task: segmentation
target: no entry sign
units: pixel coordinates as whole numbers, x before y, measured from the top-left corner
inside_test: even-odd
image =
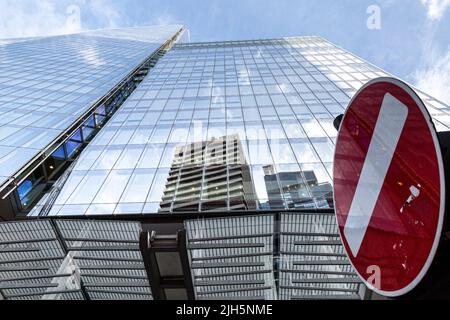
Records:
[[[412,89],[401,81],[390,78],[380,78],[367,83],[353,98],[342,120],[337,140],[334,162],[334,194],[336,215],[340,233],[349,259],[359,275],[371,289],[382,295],[394,297],[408,293],[418,285],[427,272],[434,258],[441,236],[445,206],[445,179],[442,156],[436,132],[429,115],[422,101]]]

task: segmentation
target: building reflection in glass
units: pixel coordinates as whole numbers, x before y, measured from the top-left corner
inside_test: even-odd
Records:
[[[332,194],[332,185],[328,182],[319,183],[314,169],[301,170],[299,166],[294,164],[275,165],[263,165],[253,169],[253,175],[261,176],[261,172],[256,172],[262,170],[263,181],[254,182],[239,135],[231,135],[193,143],[175,148],[171,167],[168,174],[160,206],[159,212],[177,212],[251,210],[259,209],[263,210],[293,208],[307,209],[316,208],[328,208],[333,207]],[[268,151],[267,156],[271,157]]]
[[[256,209],[256,197],[249,166],[246,161],[239,136],[237,134],[189,144],[176,148],[173,161],[168,176],[159,212],[194,211],[235,210],[249,210]]]
[[[288,208],[333,208],[332,186],[329,182],[319,183],[314,170],[303,171],[299,170],[295,171],[298,166],[294,165],[279,166],[281,170],[277,172],[273,165],[263,166],[264,174],[264,179],[269,200],[268,200],[270,208],[284,208],[285,205]],[[295,170],[288,170],[293,168]]]

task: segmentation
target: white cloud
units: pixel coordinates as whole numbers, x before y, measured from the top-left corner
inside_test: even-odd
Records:
[[[429,58],[425,66],[424,66],[416,72],[414,76],[417,87],[432,96],[450,105],[450,48],[446,54],[441,55],[432,53],[428,56]]]
[[[417,62],[417,67],[415,72],[413,73],[414,85],[426,93],[450,105],[450,45],[443,50],[436,41],[438,34],[438,25],[445,12],[450,6],[450,0],[420,0],[427,9],[427,22],[425,22],[419,42],[421,46],[422,53],[421,57]]]
[[[444,14],[446,10],[450,7],[450,0],[421,0],[422,4],[427,7],[427,15],[428,19],[433,20],[440,20]]]
[[[176,18],[170,14],[165,13],[160,15],[159,15],[154,22],[155,22],[156,25],[170,25],[179,24]]]
[[[120,9],[112,3],[105,0],[65,0],[61,1],[47,0],[2,0],[2,6],[0,12],[0,38],[9,38],[26,37],[46,35],[67,34],[72,33],[90,28],[107,28],[118,27],[125,19]]]
[[[91,0],[87,2],[86,10],[90,10],[92,15],[98,18],[102,18],[104,22],[101,28],[115,28],[123,26],[123,22],[125,18],[120,9],[113,5],[112,5],[111,1],[105,0]]]
[[[2,0],[2,9],[0,12],[0,38],[26,37],[53,34],[63,34],[76,31],[82,26],[69,23],[67,18],[72,16],[66,11],[70,8],[67,7],[62,10],[58,10],[56,4],[58,2],[45,0],[41,1],[30,1]]]
[[[143,23],[143,25],[157,25],[161,26],[174,25],[181,24],[177,17],[166,10],[158,12],[154,12],[148,15],[146,20],[140,23]]]

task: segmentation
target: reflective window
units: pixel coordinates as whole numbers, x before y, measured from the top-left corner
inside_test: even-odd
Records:
[[[101,189],[98,192],[92,203],[107,204],[117,204],[130,177],[132,172],[131,170],[111,170]]]
[[[110,171],[103,170],[101,171],[90,171],[79,183],[74,190],[71,195],[68,199],[66,203],[69,204],[87,204],[91,203]],[[71,188],[70,184],[66,184],[64,188]]]

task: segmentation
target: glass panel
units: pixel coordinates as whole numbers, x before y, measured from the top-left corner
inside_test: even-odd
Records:
[[[111,140],[116,133],[118,129],[119,128],[114,127],[110,127],[106,126],[107,127],[104,127],[90,144],[91,145],[108,145]]]
[[[90,171],[89,174],[84,177],[80,182],[69,198],[66,203],[69,204],[90,204],[108,175],[110,171],[101,171]]]
[[[241,141],[246,140],[246,135],[245,130],[244,123],[240,122],[242,123],[229,123],[227,126],[227,135],[229,136],[237,134],[238,136]]]
[[[146,144],[150,138],[153,131],[154,127],[140,127],[138,128],[137,128],[133,136],[129,142],[129,144]]]
[[[102,115],[106,115],[105,105],[103,104],[101,105],[97,108],[96,113]]]
[[[152,183],[155,173],[156,169],[136,169],[133,173],[123,194],[119,202],[130,203],[144,203],[146,199]]]
[[[252,166],[252,178],[255,188],[257,199],[259,200],[260,206],[261,208],[265,208],[267,209],[270,207],[268,203],[268,198],[266,182],[265,177],[265,171],[263,166]]]
[[[281,125],[282,124],[278,121],[275,122],[271,121],[269,122],[265,122],[264,125],[266,132],[267,137],[269,140],[274,139],[272,140],[279,139],[285,139],[286,137],[285,133]]]
[[[162,158],[160,163],[159,166],[160,167],[168,168],[173,166],[176,153],[178,149],[178,145],[174,144],[167,144]]]
[[[91,115],[84,123],[85,126],[88,126],[94,128],[96,127],[95,120],[93,115]]]
[[[261,167],[257,167],[256,173],[254,168],[253,172],[260,176],[255,179],[261,179],[261,175],[263,175],[264,183],[265,188],[267,193],[267,201],[265,204],[260,198],[260,206],[263,208],[269,209],[284,208],[284,202],[282,196],[282,194],[279,183],[279,178],[275,168],[273,165],[266,165]],[[260,171],[262,167],[262,172]]]
[[[254,141],[249,141],[249,145],[250,163],[253,165],[263,165],[272,164],[273,162],[269,148],[266,140],[258,140]]]
[[[147,203],[159,204],[162,200],[163,195],[169,171],[168,169],[159,169],[155,175],[154,181],[150,192],[146,200]],[[144,213],[151,213],[153,213],[152,212],[146,212],[144,207]],[[154,212],[158,212],[157,211],[153,211],[154,214]]]
[[[39,169],[34,171],[31,175],[27,177],[27,179],[18,186],[17,190],[22,207],[26,209],[31,205],[38,195],[42,192],[46,185],[44,177],[44,173],[42,169]]]
[[[99,114],[95,115],[95,118],[96,124],[101,125],[106,121],[106,117],[102,115],[97,115]]]
[[[27,179],[21,184],[17,187],[18,194],[20,199],[23,199],[33,187],[33,181],[29,179]]]
[[[283,121],[282,123],[288,138],[305,138],[306,136],[300,124],[296,121]]]
[[[70,140],[75,141],[82,142],[82,136],[81,131],[79,128],[70,138]]]
[[[171,126],[160,126],[156,128],[152,137],[149,142],[150,143],[166,143],[170,134],[171,130]]]
[[[324,132],[322,128],[317,121],[317,120],[312,119],[310,120],[302,120],[301,123],[306,133],[310,138],[319,137],[326,137],[326,133]]]
[[[139,161],[140,157],[144,150],[144,146],[140,145],[131,145],[124,148],[124,149],[121,155],[114,166],[114,169],[134,169]]]
[[[257,108],[247,108],[243,110],[244,121],[248,122],[255,121],[259,121],[261,120],[259,112]]]
[[[60,146],[52,155],[52,157],[60,159],[65,159],[65,155],[64,146]]]
[[[92,136],[96,131],[97,130],[89,127],[82,127],[82,130],[84,141],[90,141],[92,137]]]
[[[324,139],[314,138],[315,139],[311,139],[311,141],[322,162],[333,162],[334,152],[334,146],[332,142],[328,139]]]
[[[314,164],[302,164],[302,169],[308,184],[311,195],[315,198],[316,204],[318,207],[322,207],[326,208],[333,207],[332,190],[332,181],[325,168],[322,163],[316,163]]]
[[[187,139],[189,131],[189,125],[187,124],[183,125],[175,125],[173,129],[170,137],[169,142],[174,143],[185,143]]]
[[[148,145],[147,145],[138,163],[137,168],[157,168],[160,162],[163,153],[165,148],[165,144],[150,144]]]
[[[91,170],[111,170],[114,166],[117,160],[121,154],[123,150],[122,147],[118,146],[107,146],[98,158],[94,163],[91,168]]]
[[[316,153],[311,145],[308,140],[304,139],[292,139],[291,142],[292,147],[295,154],[298,162],[301,163],[305,163],[320,162],[320,160]]]
[[[63,167],[63,165],[64,165],[68,163],[64,159],[56,158],[51,156],[45,160],[43,165],[44,165],[48,178],[49,179],[55,179],[55,175],[57,175]]]
[[[245,124],[246,132],[247,139],[252,140],[261,140],[266,139],[266,136],[264,128],[261,123],[255,122],[257,123],[247,123]]]
[[[283,197],[289,209],[290,208],[315,208],[315,203],[310,194],[308,188],[308,184],[306,180],[304,172],[300,168],[297,164],[293,165],[282,165],[278,166],[278,176]]]
[[[111,170],[110,173],[99,191],[93,201],[93,203],[104,204],[116,204],[119,200],[128,181],[131,175],[132,171],[130,170]]]
[[[77,165],[72,169],[76,171],[81,170],[89,170],[93,164],[97,162],[97,160],[102,152],[103,152],[104,148],[103,146],[92,146],[92,147],[85,149],[82,153],[77,161]]]
[[[135,132],[135,128],[121,128],[113,138],[109,144],[114,145],[120,145],[127,144],[131,137],[134,133]]]
[[[86,171],[73,171],[64,185],[55,202],[55,204],[64,204],[71,195],[76,188],[80,185],[80,183],[85,176],[86,175]]]
[[[283,164],[294,163],[297,161],[296,160],[289,143],[287,140],[271,140],[270,143],[271,152],[273,156],[275,164]]]

